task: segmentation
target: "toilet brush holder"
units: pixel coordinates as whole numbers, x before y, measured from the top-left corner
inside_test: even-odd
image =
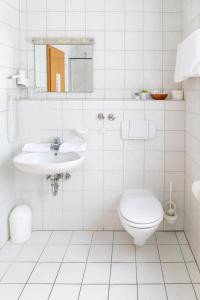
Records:
[[[166,202],[164,212],[164,217],[168,224],[174,224],[176,221],[178,217],[177,211],[176,210],[176,206],[174,202],[173,201],[169,202],[170,201]]]

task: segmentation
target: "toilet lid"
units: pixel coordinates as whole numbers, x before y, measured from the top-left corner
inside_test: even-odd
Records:
[[[129,190],[124,193],[124,194],[122,198],[120,206],[120,210],[121,216],[125,218],[127,221],[138,224],[145,224],[152,223],[158,220],[162,217],[163,213],[163,210],[161,205],[159,201],[151,191],[147,190]]]

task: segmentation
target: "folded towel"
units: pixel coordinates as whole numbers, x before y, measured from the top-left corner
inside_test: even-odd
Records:
[[[178,45],[177,52],[176,62],[175,75],[175,82],[181,82],[191,77],[200,77],[200,29],[198,29],[191,34],[182,42]]]
[[[27,143],[29,144],[25,144],[22,149],[23,152],[27,152],[42,153],[50,152],[50,145],[52,144],[48,143],[44,144],[36,143]]]
[[[87,144],[82,142],[73,142],[75,143],[71,142],[71,143],[69,142],[61,144],[60,149],[59,147],[59,151],[60,153],[77,152],[85,152],[87,149]]]

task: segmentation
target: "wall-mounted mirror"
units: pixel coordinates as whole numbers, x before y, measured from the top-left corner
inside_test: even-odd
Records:
[[[34,54],[35,58],[35,84],[36,92],[50,92],[63,93],[67,92],[74,93],[89,93],[93,91],[93,50],[94,40],[91,38],[78,38],[56,39],[50,38],[52,39],[32,39],[35,46]]]

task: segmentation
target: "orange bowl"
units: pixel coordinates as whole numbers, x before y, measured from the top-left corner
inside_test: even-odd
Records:
[[[156,94],[151,94],[151,97],[155,100],[165,100],[165,99],[168,95],[169,94],[162,93],[158,93]]]

